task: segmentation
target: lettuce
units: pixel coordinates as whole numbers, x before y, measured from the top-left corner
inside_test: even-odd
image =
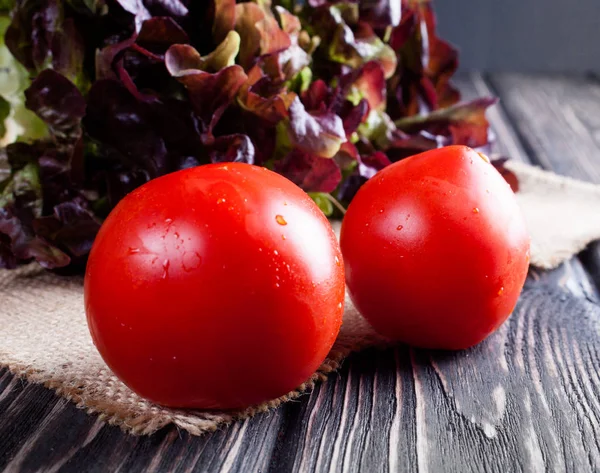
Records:
[[[81,271],[100,225],[112,208],[129,192],[153,178],[182,169],[214,162],[235,161],[267,166],[304,188],[328,216],[339,215],[363,183],[390,163],[424,150],[448,144],[484,146],[490,142],[485,110],[496,101],[487,97],[464,104],[450,80],[459,63],[456,49],[437,36],[433,9],[430,0],[293,1],[177,0],[0,0],[0,30],[4,33],[0,49],[0,136],[5,147],[0,154],[0,267],[12,268],[35,259],[49,270]]]

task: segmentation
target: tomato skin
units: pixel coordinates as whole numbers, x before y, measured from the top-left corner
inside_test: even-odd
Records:
[[[328,221],[306,193],[285,178],[263,168],[236,163],[199,166],[155,179],[125,197],[107,218],[96,239],[86,269],[84,294],[88,325],[97,348],[113,372],[139,395],[162,405],[186,408],[221,409],[243,408],[284,395],[308,379],[323,361],[336,339],[342,320],[345,285],[341,251]]]
[[[380,171],[360,189],[349,207],[341,228],[341,246],[345,261],[347,285],[352,299],[359,310],[378,332],[385,336],[414,346],[439,349],[463,349],[479,343],[499,327],[513,311],[526,277],[529,260],[529,237],[514,195],[509,186],[486,158],[469,148],[462,146],[451,146],[423,153],[398,162]]]

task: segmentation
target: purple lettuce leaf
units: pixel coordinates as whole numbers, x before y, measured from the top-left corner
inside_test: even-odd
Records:
[[[228,66],[215,73],[209,73],[193,67],[195,62],[200,56],[193,48],[185,45],[174,45],[167,52],[165,59],[166,66],[170,74],[185,86],[188,92],[189,98],[203,126],[204,131],[210,134],[226,108],[232,103],[238,91],[246,81],[247,77],[242,68],[237,65]]]
[[[485,145],[489,140],[489,124],[485,115],[487,108],[497,103],[497,99],[490,97],[476,99],[472,101],[458,104],[442,109],[437,110],[427,115],[419,115],[400,119],[395,122],[397,128],[407,134],[414,134],[420,132],[425,132],[437,136],[446,136],[449,140],[448,144],[457,144],[469,146],[475,148]]]
[[[35,160],[36,152],[27,145],[16,144],[18,146],[10,145],[8,151],[13,155],[10,159],[13,169],[9,180],[3,184],[4,188],[0,194],[0,268],[14,268],[35,258],[43,267],[51,269],[69,264],[70,260],[66,254],[36,235],[32,227],[34,220],[41,215],[43,203],[39,169]],[[18,156],[19,150],[23,150],[25,154]]]
[[[186,2],[179,0],[145,0],[144,2],[148,10],[153,17],[167,16],[180,17],[185,17],[189,12]]]
[[[66,18],[62,0],[19,0],[12,12],[12,20],[5,34],[5,44],[16,59],[28,69],[31,74],[36,74],[47,68],[52,68],[72,81],[77,83],[82,81],[84,58],[84,48],[83,41],[73,18]]]
[[[239,34],[241,39],[240,46],[239,62],[245,69],[249,69],[255,61],[256,57],[273,53],[287,49],[291,46],[291,41],[289,35],[282,30],[272,13],[269,9],[255,3],[248,2],[246,3],[238,3],[235,7],[235,19],[236,17],[235,29]]]
[[[288,132],[290,140],[294,146],[306,153],[317,156],[327,158],[333,157],[338,151],[342,143],[347,141],[342,119],[337,115],[331,112],[321,112],[313,113],[307,112],[299,98],[295,98],[289,108],[289,115]]]
[[[150,13],[144,4],[143,0],[116,0],[121,7],[127,12],[134,16],[135,20],[135,29],[139,32],[142,26],[143,22],[151,18],[151,14]]]
[[[375,28],[380,28],[395,27],[399,25],[402,13],[402,5],[400,0],[361,0],[359,3],[359,11],[361,20],[365,21]]]
[[[41,72],[25,92],[25,106],[39,116],[48,126],[51,133],[56,139],[65,140],[77,140],[81,135],[81,121],[85,114],[86,108],[86,101],[75,85],[65,77],[52,69],[47,69]]]
[[[33,228],[36,234],[45,241],[51,242],[58,247],[63,248],[71,257],[80,258],[85,257],[90,250],[101,223],[90,210],[86,201],[80,198],[76,198],[70,201],[62,203],[54,207],[52,215],[38,218],[33,221]]]
[[[296,98],[296,94],[285,90],[280,83],[275,83],[267,76],[263,72],[257,65],[248,72],[248,77],[245,83],[241,86],[238,96],[238,104],[245,110],[273,124],[289,116],[288,110]]]
[[[110,148],[118,152],[119,158],[125,166],[141,168],[147,172],[151,179],[172,170],[167,156],[168,152],[164,140],[154,129],[151,125],[149,105],[141,102],[126,89],[121,83],[111,80],[103,80],[95,83],[89,93],[87,113],[84,122],[87,134],[105,148]]]
[[[222,162],[241,162],[250,164],[254,164],[255,158],[255,148],[250,138],[246,135],[240,134],[234,135],[222,136],[215,139],[209,147],[209,154],[211,162],[215,163]]]
[[[341,171],[335,160],[314,155],[298,149],[294,149],[281,160],[276,162],[275,166],[275,170],[286,177],[307,192],[324,192],[329,193],[336,189],[342,178]]]
[[[354,69],[370,61],[376,61],[380,63],[384,71],[386,78],[390,78],[395,72],[397,65],[397,60],[395,51],[377,35],[370,24],[361,20],[358,5],[354,3],[346,3],[342,2],[328,6],[324,6],[318,9],[315,15],[315,27],[318,33],[322,37],[321,48],[326,48],[327,57],[332,61]]]
[[[175,0],[17,0],[5,42],[17,59],[25,65],[33,81],[22,100],[47,124],[49,137],[38,141],[14,143],[1,153],[10,169],[0,169],[0,266],[11,267],[36,259],[47,268],[81,270],[100,223],[124,195],[153,178],[176,170],[216,162],[244,162],[268,166],[304,188],[329,216],[341,203],[348,204],[363,183],[390,163],[425,150],[456,143],[478,147],[488,146],[492,140],[485,114],[490,98],[461,105],[458,92],[450,82],[459,61],[455,48],[438,37],[431,0],[315,0],[295,1]],[[0,100],[0,117],[8,110]]]

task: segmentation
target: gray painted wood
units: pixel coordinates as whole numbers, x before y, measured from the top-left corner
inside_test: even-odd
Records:
[[[168,427],[150,437],[133,437],[104,424],[43,387],[27,384],[0,370],[0,471],[17,472],[50,471],[56,472],[117,471],[131,472],[162,471],[193,472],[370,472],[404,471],[411,472],[519,472],[556,471],[585,472],[600,471],[600,378],[596,371],[600,361],[600,308],[596,288],[578,258],[550,273],[531,272],[522,296],[512,317],[498,332],[474,349],[453,353],[410,349],[402,346],[389,350],[371,350],[351,356],[339,371],[312,392],[269,413],[235,423],[198,439]],[[489,115],[501,142],[500,150],[527,161],[553,163],[547,148],[532,144],[529,134],[543,133],[524,125],[530,119],[516,108],[520,100],[511,98],[508,92],[519,87],[520,79],[503,86],[495,77],[490,82],[476,75],[459,80],[465,95],[484,94],[492,87],[501,94],[504,104]],[[545,132],[549,141],[559,132],[548,126]],[[564,169],[576,169],[581,165],[565,162]],[[506,117],[518,123],[515,130]]]
[[[560,0],[465,0],[455,1],[433,0],[438,17],[440,36],[456,44],[461,49],[461,66],[468,70],[539,72],[573,72],[600,71],[600,49],[595,46],[600,43],[600,30],[597,25],[600,18],[600,3],[596,0],[571,0],[567,2]]]

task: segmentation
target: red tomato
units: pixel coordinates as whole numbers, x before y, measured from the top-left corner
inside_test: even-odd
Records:
[[[359,310],[378,332],[393,339],[421,347],[445,349],[463,349],[480,342],[500,326],[513,310],[525,280],[529,262],[529,238],[514,195],[508,185],[485,157],[467,147],[453,146],[420,154],[394,164],[379,172],[360,189],[348,209],[341,229],[341,245],[346,267],[346,278],[351,297]]]
[[[306,381],[321,364],[335,340],[341,325],[345,287],[341,253],[330,224],[306,193],[285,178],[263,168],[236,163],[196,167],[157,178],[126,196],[107,218],[98,235],[89,258],[85,280],[85,307],[92,338],[109,368],[135,392],[159,404],[176,407],[216,409],[242,408],[284,395]]]

